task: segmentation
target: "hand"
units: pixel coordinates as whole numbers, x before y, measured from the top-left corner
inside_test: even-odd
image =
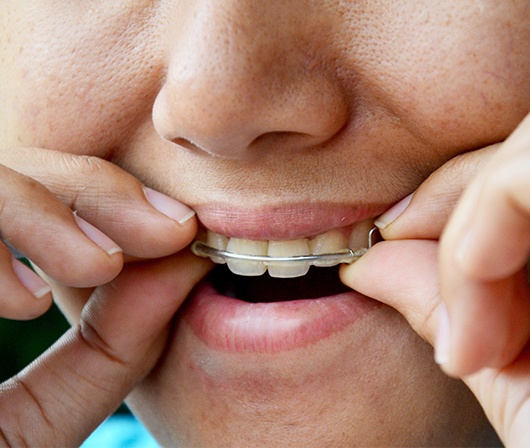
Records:
[[[0,285],[0,317],[19,319],[33,318],[45,312],[51,303],[50,288],[29,269],[13,258],[5,243],[28,258],[46,274],[64,284],[79,287],[90,287],[107,283],[119,273],[123,265],[123,251],[130,256],[141,258],[153,258],[165,256],[176,252],[189,243],[196,231],[196,222],[190,209],[165,195],[144,188],[137,179],[113,165],[95,157],[79,156],[35,148],[18,148],[14,150],[0,151]]]
[[[525,266],[530,252],[530,117],[527,117],[504,143],[457,157],[439,169],[410,197],[382,216],[380,223],[385,241],[375,246],[358,262],[342,270],[343,281],[350,286],[397,309],[421,336],[436,347],[436,358],[446,372],[463,379],[477,397],[489,419],[503,441],[510,446],[523,446],[530,438],[530,299],[529,285]]]
[[[83,307],[79,323],[69,331],[42,356],[21,373],[0,386],[0,446],[78,446],[109,415],[115,410],[133,388],[154,366],[163,350],[173,316],[194,285],[205,275],[210,266],[209,262],[186,252],[162,259],[128,264],[116,279],[94,291],[78,290],[73,305]]]
[[[196,233],[196,222],[190,209],[168,197],[142,186],[134,177],[103,160],[40,149],[22,149],[11,152],[0,152],[0,180],[0,235],[11,247],[29,257],[57,294],[68,290],[70,300],[60,304],[77,324],[46,353],[21,373],[0,386],[0,445],[58,446],[77,445],[120,404],[130,391],[154,365],[163,349],[171,318],[196,282],[205,275],[211,264],[187,253],[174,254],[190,243]],[[0,316],[14,318],[31,318],[44,312],[51,303],[50,287],[30,270],[15,261],[5,245],[0,241]],[[127,258],[154,259],[123,265],[122,249]],[[70,207],[79,212],[75,216]]]

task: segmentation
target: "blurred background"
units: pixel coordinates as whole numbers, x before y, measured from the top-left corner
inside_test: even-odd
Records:
[[[36,319],[28,321],[15,321],[0,318],[0,382],[2,382],[19,372],[45,351],[68,330],[70,326],[57,307],[53,304],[48,312]],[[126,406],[122,405],[116,411],[117,414],[129,414],[130,412]]]
[[[0,318],[0,381],[3,381],[17,373],[42,353],[60,337],[69,327],[65,319],[60,312],[54,305],[46,314],[36,319],[29,321],[13,321]]]
[[[45,351],[69,329],[69,325],[56,306],[52,305],[49,311],[39,318],[29,321],[13,321],[0,318],[0,383],[19,372]],[[159,446],[148,432],[142,426],[135,423],[134,418],[124,403],[114,412],[114,419],[107,421],[102,425],[82,444],[82,448],[159,448]]]

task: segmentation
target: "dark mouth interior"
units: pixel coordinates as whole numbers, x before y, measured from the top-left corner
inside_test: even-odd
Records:
[[[264,302],[275,302],[305,299],[311,299],[334,295],[349,291],[351,290],[340,281],[338,273],[339,266],[325,268],[311,267],[308,274],[302,277],[284,279],[270,277],[266,272],[263,276],[250,277],[235,275],[224,265],[217,265],[210,275],[210,280],[218,292],[224,295],[253,303]]]

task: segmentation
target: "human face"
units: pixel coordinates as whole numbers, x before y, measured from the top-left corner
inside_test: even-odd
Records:
[[[8,147],[35,146],[99,156],[122,166],[149,185],[194,207],[203,226],[227,236],[259,240],[283,240],[312,237],[334,228],[364,239],[366,222],[415,189],[434,170],[456,155],[504,139],[530,108],[530,9],[527,1],[395,1],[351,2],[296,0],[287,2],[209,1],[61,2],[49,0],[0,1],[2,64],[0,103],[2,144]],[[161,362],[130,397],[131,406],[164,445],[206,446],[263,445],[412,445],[471,444],[485,423],[475,404],[461,384],[444,378],[431,363],[431,351],[395,311],[353,292],[318,299],[255,304],[228,298],[206,282],[199,286],[175,320],[171,341]],[[273,302],[280,288],[296,299],[294,280],[274,286],[267,280],[248,288],[247,299]],[[331,290],[335,273],[319,294]]]

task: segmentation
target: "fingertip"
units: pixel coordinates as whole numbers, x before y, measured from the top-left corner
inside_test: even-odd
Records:
[[[353,288],[353,281],[356,276],[356,273],[359,268],[360,259],[351,264],[342,264],[339,269],[339,277],[342,283],[349,287]]]
[[[381,231],[383,231],[397,220],[405,211],[408,207],[415,193],[412,193],[407,196],[398,202],[388,210],[377,218],[374,223]]]
[[[36,299],[45,298],[48,294],[51,298],[51,286],[47,283],[24,263],[13,257],[12,262],[13,271],[20,282]]]
[[[186,223],[195,217],[195,212],[191,208],[175,199],[148,187],[144,186],[143,189],[148,202],[157,210],[161,213],[182,225]]]
[[[151,259],[165,257],[179,252],[192,242],[197,232],[198,224],[195,212],[191,208],[171,197],[145,186],[138,186],[138,194],[128,204],[118,203],[115,207],[112,219],[113,226],[109,226],[107,221],[103,221],[103,216],[94,217],[94,224],[103,229],[122,247],[127,256],[139,259]]]
[[[22,262],[13,257],[11,261],[13,277],[4,278],[3,282],[4,290],[1,292],[6,295],[1,298],[0,310],[1,309],[0,315],[5,318],[20,320],[30,320],[40,316],[48,310],[52,302],[52,289],[49,285],[27,266]]]
[[[342,264],[339,269],[339,278],[343,284],[362,293],[366,293],[366,291],[370,290],[370,286],[375,280],[376,271],[373,270],[374,264],[372,263],[374,254],[380,248],[372,247],[371,249],[351,264]],[[377,261],[377,254],[375,259]]]
[[[82,260],[79,266],[72,273],[70,286],[81,288],[90,288],[102,285],[107,283],[114,279],[122,271],[124,264],[123,252],[119,251],[112,254],[107,254],[103,257],[91,257],[90,260]]]
[[[102,249],[109,255],[112,255],[123,252],[122,251],[121,247],[105,234],[98,229],[94,226],[82,218],[74,211],[74,217],[76,222],[78,226],[89,239]]]
[[[166,217],[171,219],[173,225],[168,226],[166,222],[157,223],[157,227],[163,231],[155,233],[156,239],[151,246],[149,252],[156,248],[156,257],[167,256],[175,253],[183,249],[192,242],[197,232],[198,226],[195,211],[188,206],[173,198],[151,188],[144,186],[143,191],[150,205]],[[163,240],[159,239],[163,234]]]
[[[120,251],[110,254],[98,248],[88,248],[84,247],[82,253],[78,252],[70,254],[66,257],[53,260],[43,260],[41,265],[35,266],[36,270],[44,272],[53,279],[68,287],[83,288],[90,288],[105,284],[114,279],[121,271],[124,265],[124,254]]]

